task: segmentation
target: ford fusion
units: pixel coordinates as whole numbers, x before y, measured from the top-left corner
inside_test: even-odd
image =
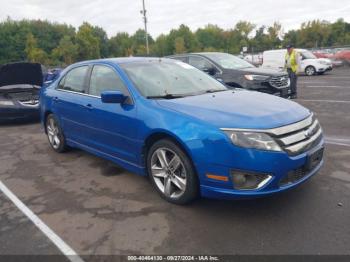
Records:
[[[181,204],[189,202],[198,196],[230,199],[256,197],[281,192],[299,185],[317,172],[323,163],[323,152],[324,144],[321,127],[314,114],[297,103],[267,94],[239,89],[228,90],[225,86],[205,73],[185,63],[171,59],[147,58],[118,58],[83,62],[72,65],[63,71],[59,78],[41,92],[41,116],[49,142],[54,150],[60,153],[71,147],[78,148],[112,161],[130,171],[144,176],[148,175],[154,187],[162,197],[172,203]]]
[[[11,64],[7,64],[0,67],[0,123],[9,122],[15,120],[30,120],[39,118],[39,90],[43,83],[43,78],[41,66],[40,64],[32,63],[15,63]]]

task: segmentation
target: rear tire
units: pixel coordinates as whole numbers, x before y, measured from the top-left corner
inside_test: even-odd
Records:
[[[49,142],[54,151],[61,153],[65,152],[68,148],[65,137],[57,119],[53,114],[49,114],[46,118],[45,125],[46,134],[47,134]]]
[[[147,154],[147,168],[149,177],[153,185],[162,198],[172,203],[181,205],[190,203],[192,201],[198,196],[198,179],[190,159],[180,147],[169,139],[163,139],[152,145]]]

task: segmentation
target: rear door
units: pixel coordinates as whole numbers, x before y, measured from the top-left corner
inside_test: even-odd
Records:
[[[53,99],[54,106],[65,134],[66,138],[82,144],[86,144],[86,137],[84,132],[86,125],[86,116],[87,108],[85,108],[87,96],[87,78],[89,70],[89,66],[80,66],[72,69],[62,78],[58,85],[56,95]]]
[[[88,122],[88,127],[85,131],[89,139],[89,145],[96,150],[120,159],[130,162],[135,163],[137,154],[136,153],[136,139],[138,123],[136,119],[136,108],[132,98],[124,82],[114,68],[104,65],[94,65],[89,82],[89,96],[85,106],[89,107],[89,113],[87,114]],[[102,103],[100,96],[103,91],[120,91],[129,98],[122,104],[116,104]]]

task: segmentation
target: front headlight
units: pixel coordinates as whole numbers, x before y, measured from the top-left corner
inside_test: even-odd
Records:
[[[258,75],[244,75],[245,79],[251,81],[263,81],[267,80],[270,76]]]
[[[15,104],[11,101],[0,101],[0,106],[12,106]]]
[[[267,134],[258,132],[235,131],[230,131],[224,130],[224,131],[228,136],[232,142],[234,144],[241,147],[247,148],[251,148],[263,150],[274,151],[282,151],[282,150],[278,144],[276,143],[274,139]]]

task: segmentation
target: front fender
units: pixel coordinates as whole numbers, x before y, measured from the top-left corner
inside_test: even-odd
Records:
[[[200,120],[184,114],[161,106],[156,103],[156,101],[148,101],[148,103],[141,103],[138,111],[140,119],[143,119],[145,126],[139,130],[139,140],[144,141],[153,134],[158,133],[165,134],[175,139],[186,151],[191,158],[194,164],[195,165],[204,161],[209,162],[214,161],[216,155],[214,148],[219,148],[218,145],[228,144],[228,139],[224,133],[216,127]]]

